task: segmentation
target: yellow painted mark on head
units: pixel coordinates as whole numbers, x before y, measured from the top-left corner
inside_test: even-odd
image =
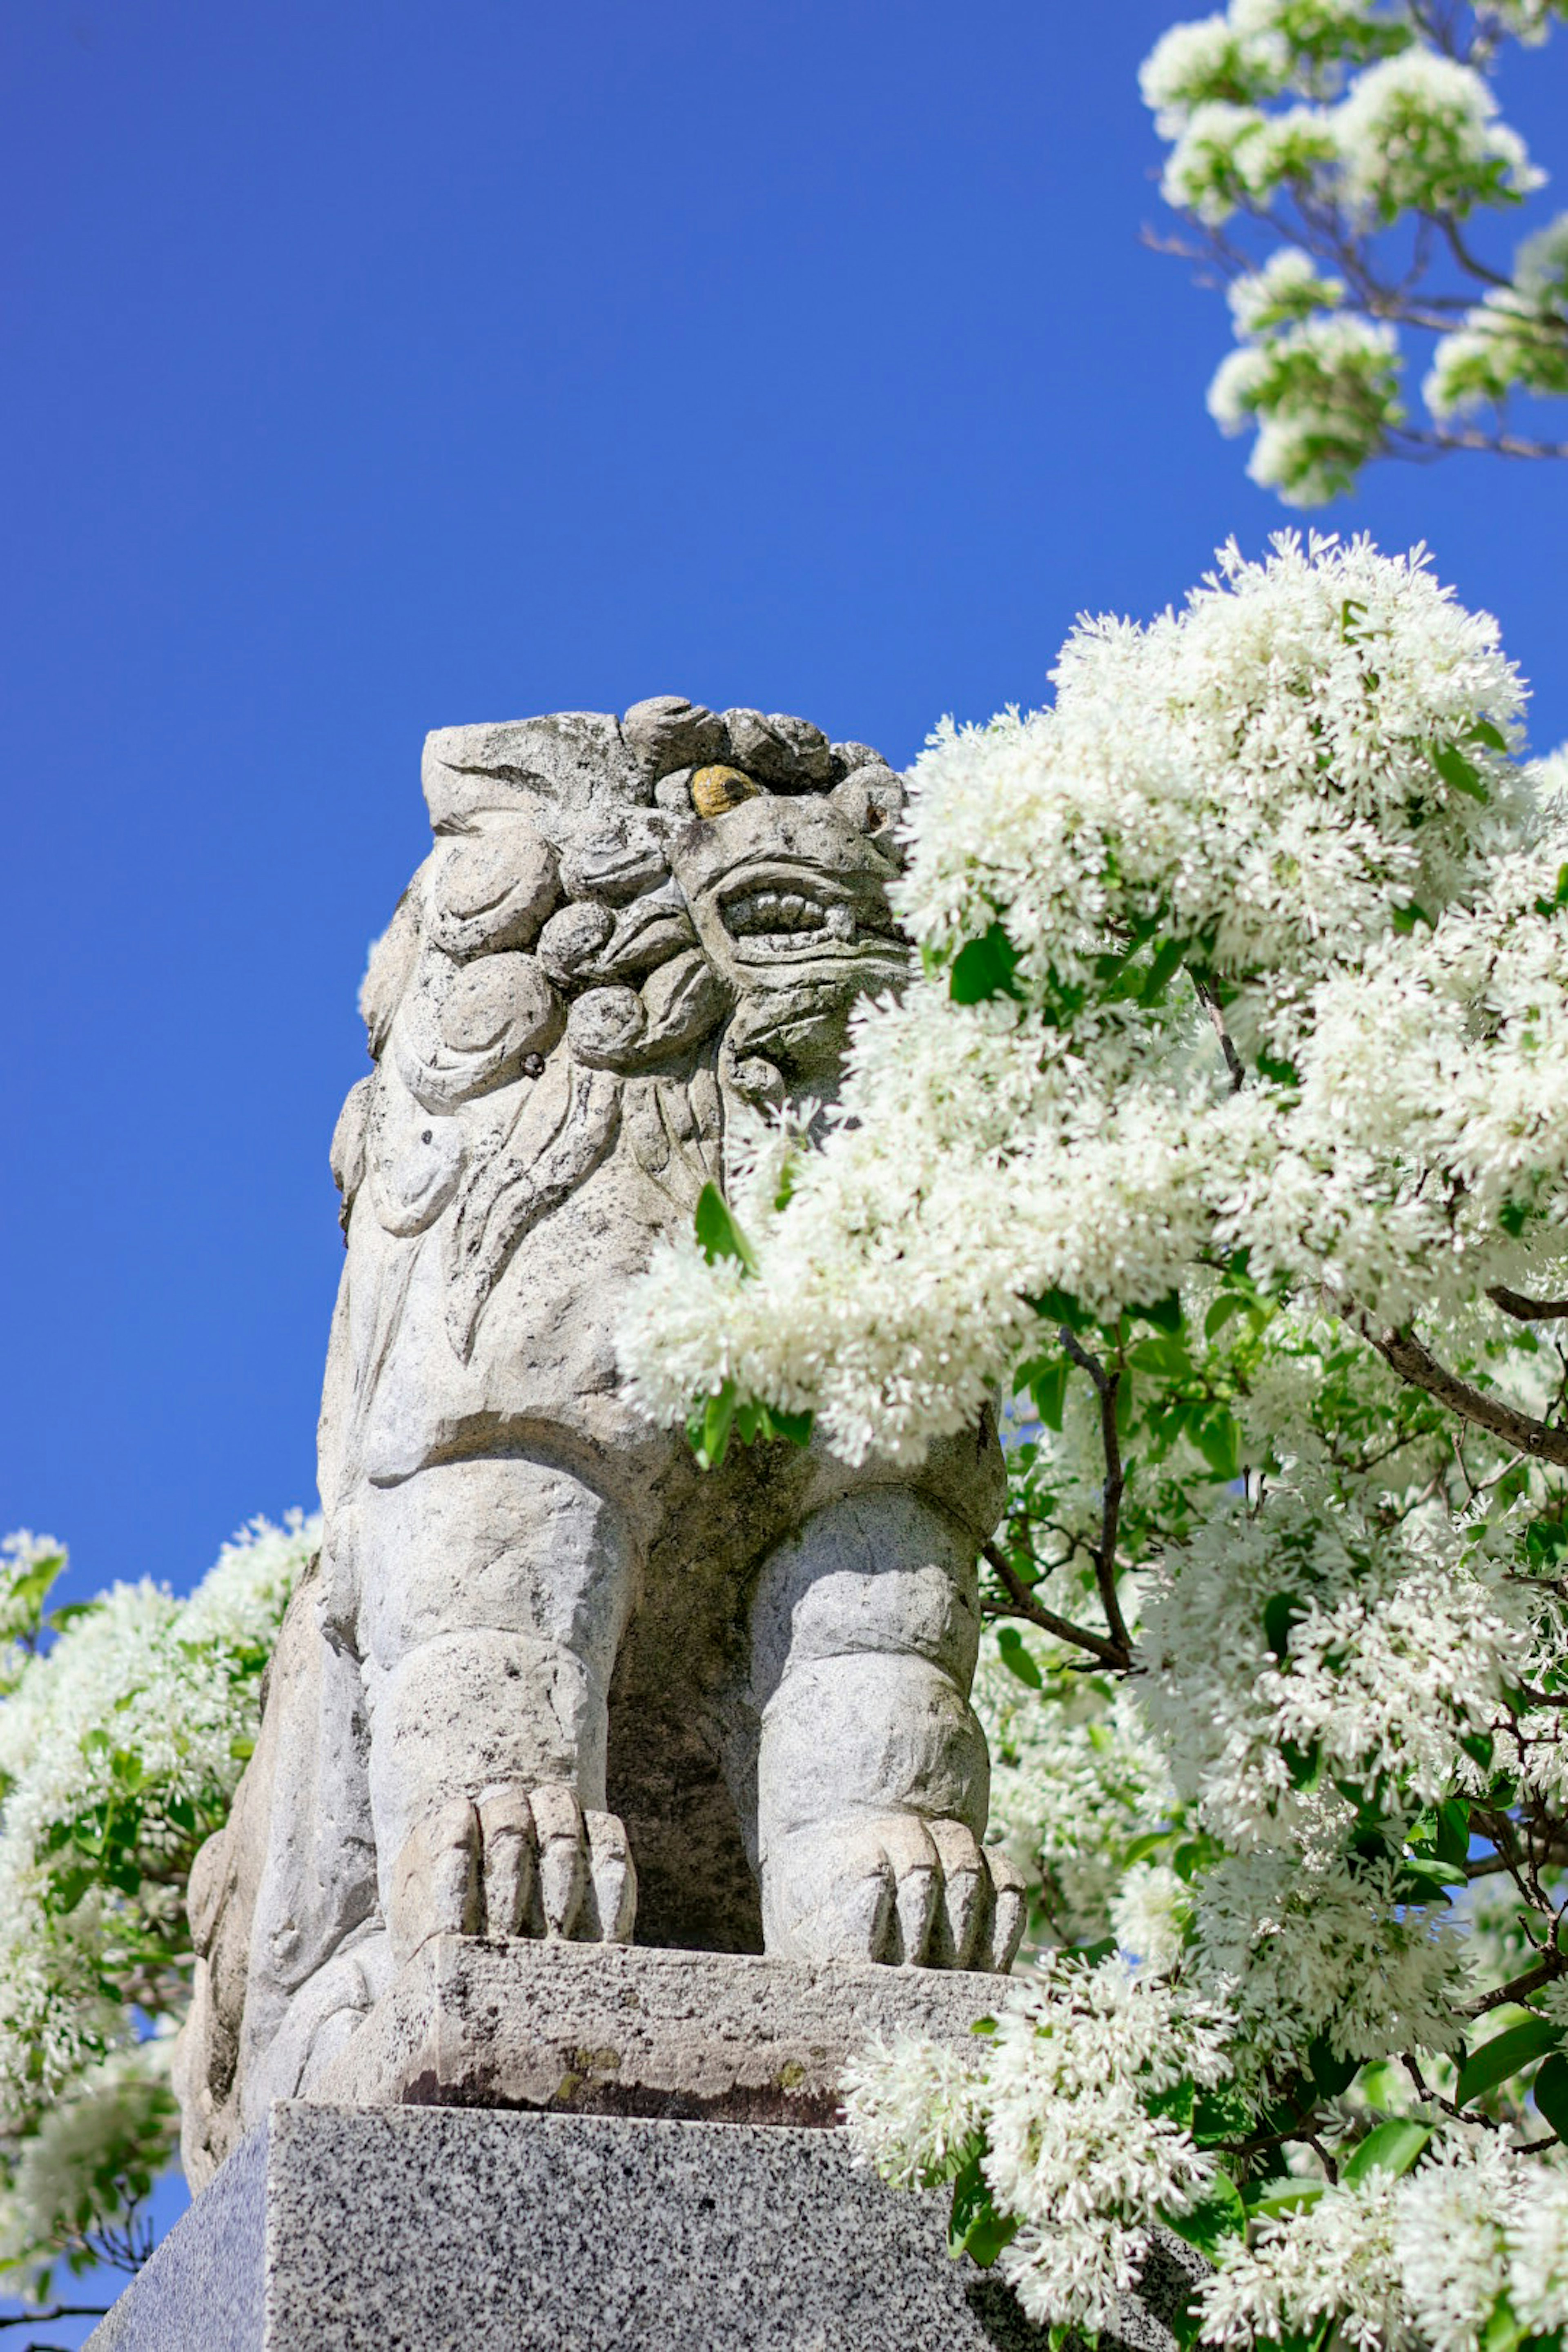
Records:
[[[710,765],[696,771],[691,778],[689,789],[692,804],[699,817],[705,819],[715,817],[752,797],[759,796],[760,788],[742,772],[731,766]]]

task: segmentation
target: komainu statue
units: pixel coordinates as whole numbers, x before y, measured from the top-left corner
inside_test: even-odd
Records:
[[[831,1102],[854,997],[899,985],[906,960],[888,905],[901,786],[875,753],[794,719],[658,698],[616,717],[580,713],[433,734],[424,766],[435,844],[373,953],[362,998],[374,1067],[349,1094],[331,1148],[348,1245],[320,1414],[323,1553],[292,1605],[271,1670],[262,1732],[226,1830],[202,1851],[190,1886],[197,1985],[179,2062],[189,2171],[198,2183],[275,2097],[306,2092],[406,1958],[435,1932],[552,1937],[953,1968],[1005,1969],[1023,1925],[1019,1883],[984,1832],[989,1760],[968,1696],[979,1635],[975,1553],[1000,1514],[1003,1462],[994,1427],[932,1449],[921,1474],[772,1441],[701,1472],[683,1440],[638,1418],[618,1381],[612,1334],[625,1291],[759,1116],[793,1100]]]

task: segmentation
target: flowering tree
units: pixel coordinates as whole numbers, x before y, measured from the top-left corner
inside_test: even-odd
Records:
[[[47,2301],[61,2273],[136,2268],[152,2245],[143,2207],[154,2179],[176,2159],[177,2116],[168,2080],[169,2043],[188,2002],[192,1958],[184,1889],[197,1846],[222,1823],[257,1728],[262,1675],[290,1587],[317,1544],[318,1525],[292,1514],[283,1530],[258,1519],[228,1547],[187,1600],[145,1579],[80,1603],[49,1609],[49,1596],[67,1563],[63,1546],[21,1532],[0,1542],[0,2272],[24,2304],[4,2327],[97,2307]]]
[[[1226,432],[1258,431],[1249,472],[1293,505],[1316,506],[1349,487],[1370,457],[1481,449],[1516,457],[1568,457],[1562,429],[1520,430],[1509,419],[1516,401],[1568,397],[1568,213],[1525,238],[1508,262],[1488,257],[1475,236],[1487,214],[1515,208],[1544,181],[1518,134],[1500,120],[1491,78],[1510,42],[1539,45],[1568,7],[1558,0],[1230,0],[1226,12],[1173,26],[1143,63],[1142,89],[1169,149],[1162,192],[1190,226],[1169,248],[1201,261],[1226,282],[1238,345],[1213,378],[1208,405]],[[1413,416],[1402,390],[1402,329],[1427,341],[1432,356],[1421,392],[1426,415]]]
[[[1003,2264],[1030,2313],[1058,2329],[1105,2325],[1163,2222],[1215,2258],[1185,2325],[1209,2345],[1379,2345],[1507,2352],[1568,2322],[1568,1944],[1561,1935],[1568,1810],[1568,762],[1522,762],[1522,690],[1489,619],[1463,612],[1420,560],[1287,536],[1262,564],[1229,550],[1181,614],[1080,625],[1061,654],[1052,709],[935,736],[913,772],[900,911],[922,959],[903,996],[860,1009],[844,1101],[821,1139],[763,1131],[730,1203],[706,1200],[692,1240],[664,1249],[626,1313],[622,1357],[650,1413],[696,1419],[702,1446],[803,1415],[845,1456],[904,1455],[972,1421],[999,1383],[1011,1400],[1009,1516],[986,1554],[992,1632],[983,1688],[998,1762],[994,1824],[1034,1863],[1044,1966],[962,2061],[913,2042],[870,2053],[853,2086],[854,2129],[892,2179],[953,2182],[953,2241]]]

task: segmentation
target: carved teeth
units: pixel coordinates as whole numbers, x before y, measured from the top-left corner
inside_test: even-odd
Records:
[[[763,887],[729,902],[724,910],[725,922],[732,936],[752,939],[773,950],[790,947],[803,933],[823,933],[839,943],[852,941],[857,929],[853,911],[846,906],[825,907],[818,901],[795,892]]]

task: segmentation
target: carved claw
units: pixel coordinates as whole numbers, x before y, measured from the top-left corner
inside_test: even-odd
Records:
[[[997,1846],[986,1845],[982,1851],[991,1883],[992,1896],[987,1963],[994,1972],[1005,1974],[1011,1969],[1027,1920],[1027,1895],[1026,1879],[1012,1860]]]
[[[474,1806],[465,1798],[458,1798],[424,1818],[406,1839],[395,1863],[388,1907],[388,1927],[397,1961],[407,1959],[434,1934],[477,1932],[480,1917],[479,1823]]]
[[[856,1823],[832,1822],[792,1836],[763,1867],[769,1948],[804,1958],[858,1959],[893,1964],[1006,1972],[1021,1937],[1027,1910],[1024,1881],[1011,1862],[996,1848],[982,1847],[963,1823],[895,1812]]]
[[[484,1854],[484,1936],[565,1936],[575,1943],[630,1943],[637,1902],[637,1874],[623,1824],[614,1813],[594,1813],[562,1780],[530,1790],[510,1780],[479,1797],[479,1842]]]

